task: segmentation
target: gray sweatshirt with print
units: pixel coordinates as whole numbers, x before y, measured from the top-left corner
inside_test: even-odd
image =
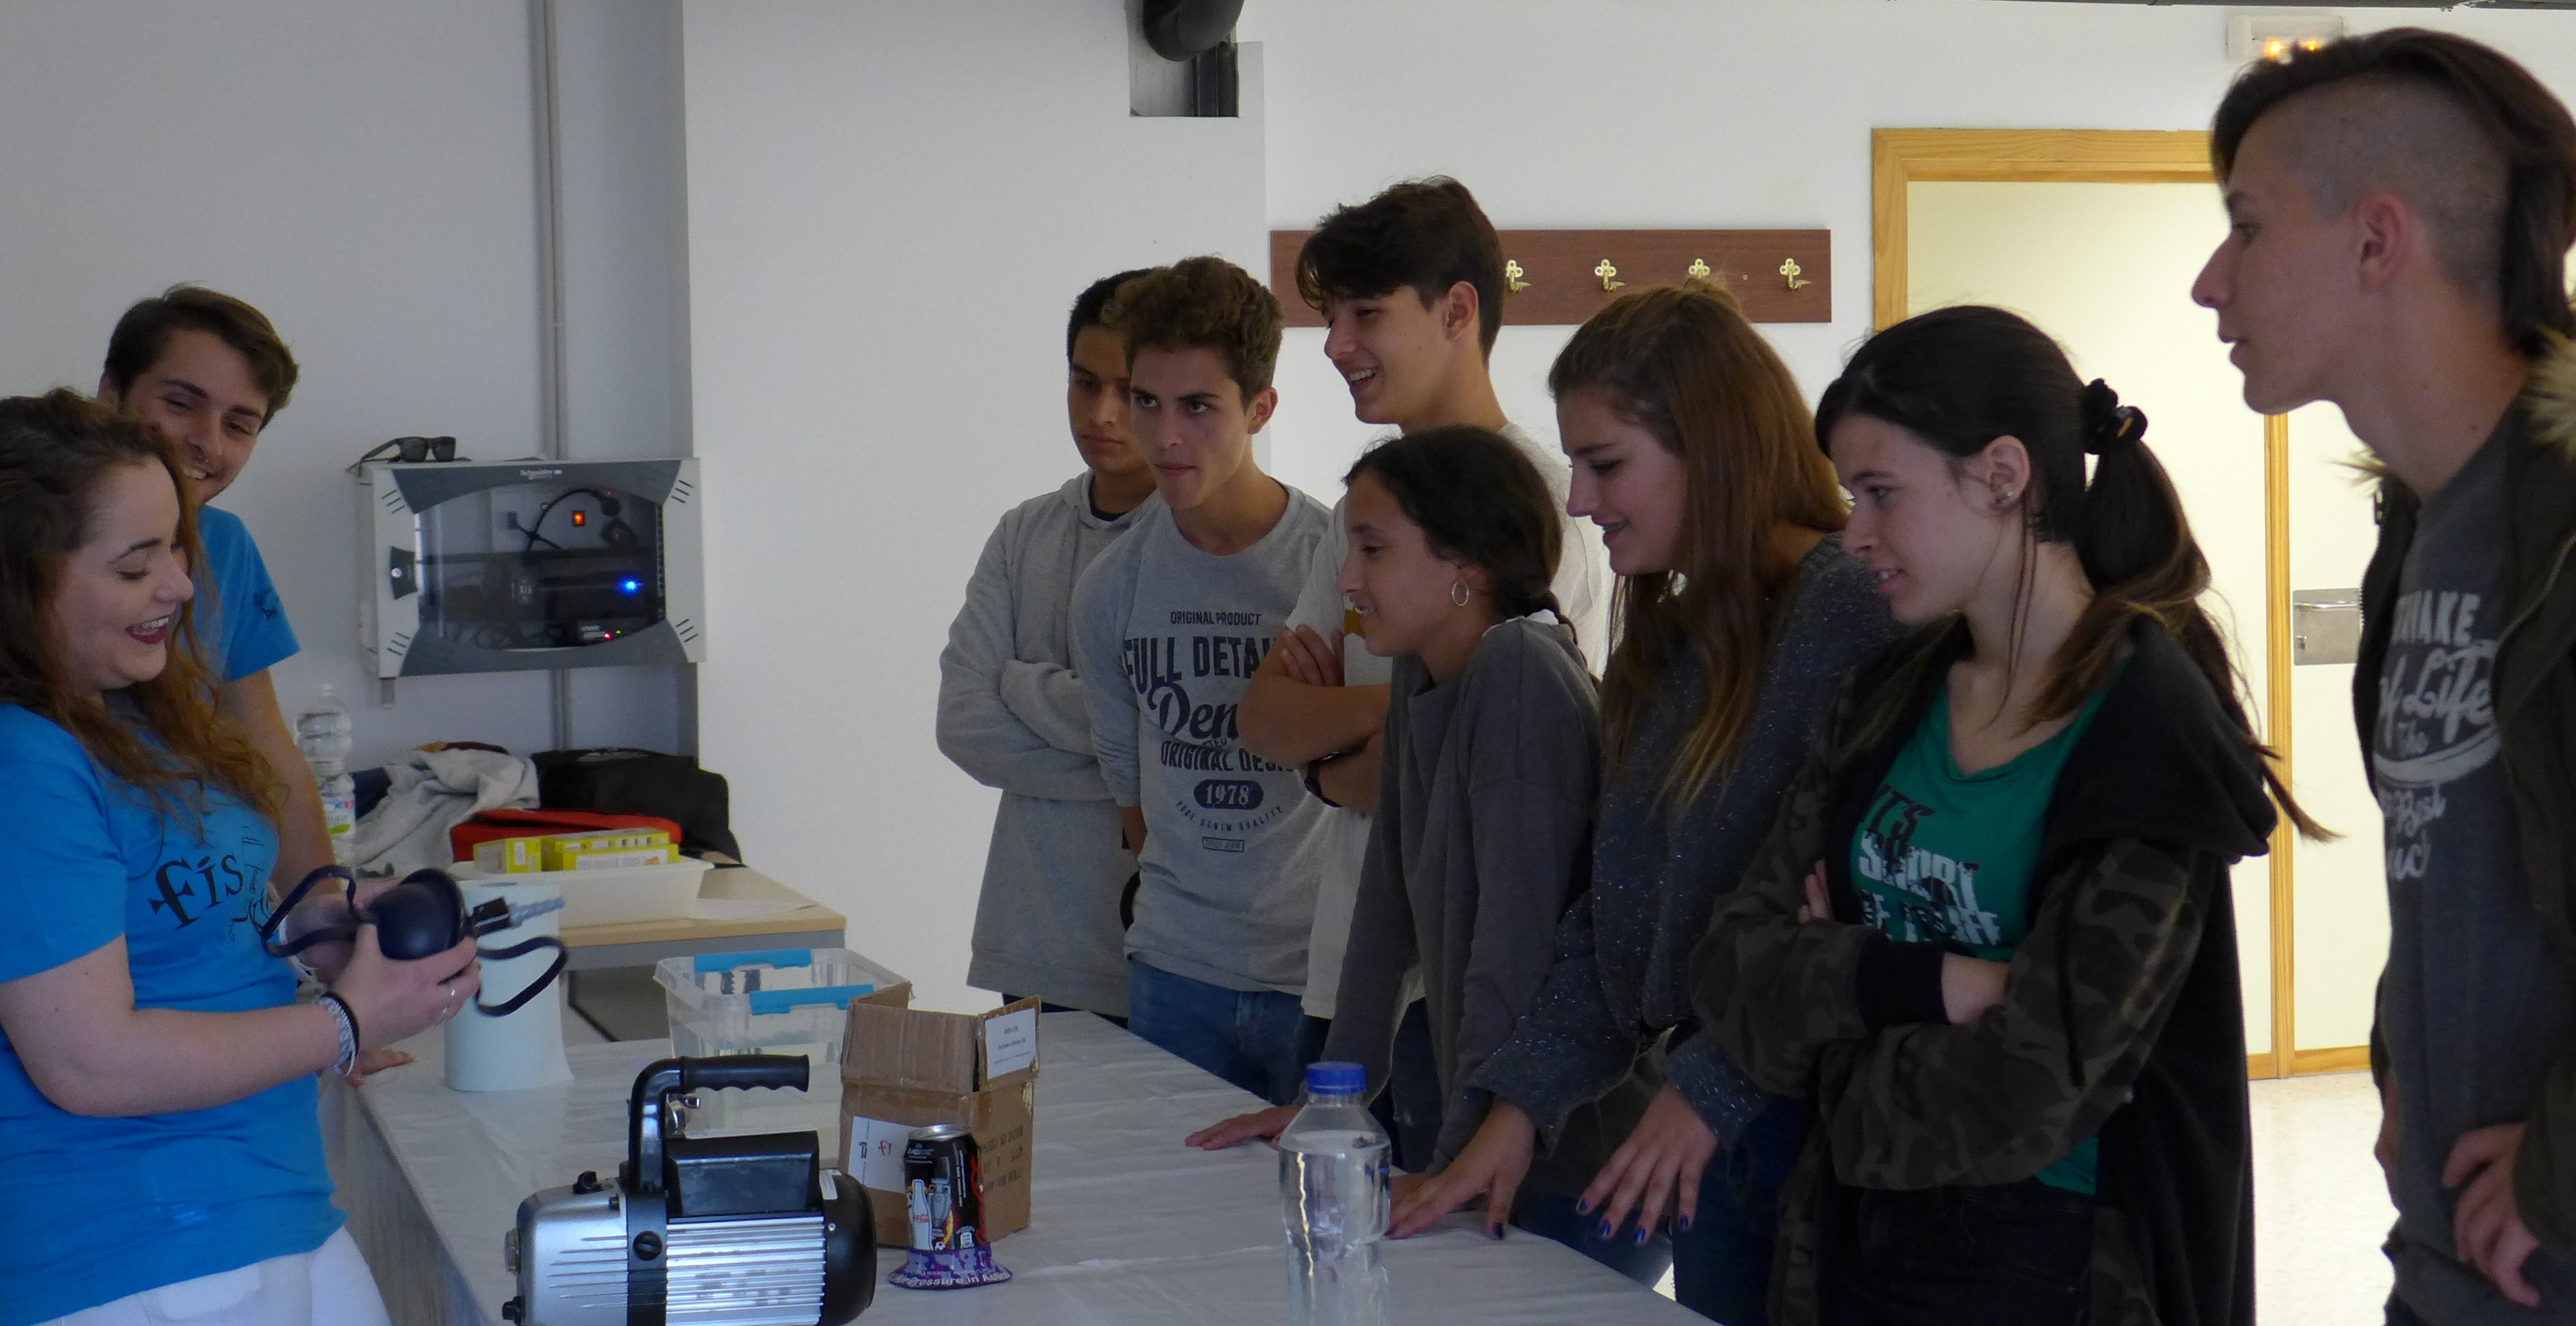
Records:
[[[1099,768],[1085,695],[1075,664],[1072,599],[1078,576],[1159,499],[1112,519],[1094,514],[1087,472],[1005,514],[986,543],[942,655],[936,738],[943,753],[978,781],[1001,791],[974,928],[968,980],[976,986],[1120,1017],[1127,1013],[1127,979],[1118,902],[1136,866],[1120,841],[1120,816]]]
[[[1244,687],[1285,625],[1317,543],[1329,534],[1329,514],[1313,499],[1290,488],[1287,507],[1272,529],[1247,549],[1222,557],[1199,550],[1182,535],[1169,508],[1158,504],[1086,571],[1075,591],[1077,653],[1101,769],[1117,803],[1141,807],[1148,833],[1127,954],[1164,971],[1233,990],[1302,994],[1319,877],[1330,847],[1322,832],[1326,807],[1304,791],[1301,771],[1267,763],[1241,747],[1236,716]]]

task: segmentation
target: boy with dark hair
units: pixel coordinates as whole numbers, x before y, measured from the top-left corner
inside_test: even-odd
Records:
[[[1067,331],[1067,409],[1071,432],[1085,469],[1052,492],[1026,501],[1003,516],[988,540],[942,654],[937,736],[941,751],[977,780],[1001,790],[973,935],[968,981],[1013,999],[1029,996],[1123,1021],[1128,1007],[1120,902],[1136,863],[1122,841],[1122,820],[1099,763],[1074,648],[1073,588],[1084,569],[1127,530],[1154,496],[1154,476],[1129,434],[1126,345],[1103,321],[1105,307],[1122,284],[1145,273],[1140,268],[1104,278],[1085,289],[1073,304]]]
[[[1314,907],[1322,805],[1305,796],[1296,770],[1253,757],[1237,739],[1236,712],[1243,688],[1284,623],[1329,520],[1323,506],[1260,471],[1251,444],[1276,407],[1272,378],[1283,325],[1276,299],[1246,272],[1218,258],[1199,256],[1150,273],[1120,288],[1107,319],[1127,339],[1132,431],[1162,499],[1084,573],[1075,591],[1077,654],[1102,770],[1140,848],[1141,881],[1127,943],[1131,1029],[1147,1040],[1277,1104],[1294,1098],[1316,1044],[1300,1008]]]
[[[206,504],[230,487],[247,465],[266,424],[286,405],[299,376],[297,363],[267,317],[241,299],[184,283],[129,307],[112,332],[97,390],[101,403],[155,425],[181,447],[186,461],[184,499],[196,509],[207,564],[197,570],[196,617],[200,642],[220,683],[216,701],[266,758],[287,792],[274,882],[289,887],[334,857],[319,797],[283,714],[268,670],[300,649],[256,544],[238,516]]]
[[[1408,433],[1461,424],[1496,431],[1519,445],[1548,483],[1562,518],[1571,476],[1566,461],[1505,419],[1487,365],[1500,329],[1508,284],[1500,237],[1467,188],[1452,178],[1435,177],[1396,184],[1362,203],[1341,207],[1323,219],[1301,249],[1296,269],[1299,294],[1327,319],[1326,353],[1347,383],[1357,418]],[[1317,550],[1286,632],[1244,696],[1243,728],[1247,745],[1270,760],[1310,770],[1309,786],[1336,808],[1328,818],[1332,857],[1319,892],[1306,999],[1309,1014],[1330,1020],[1379,781],[1376,739],[1387,710],[1390,662],[1370,655],[1348,623],[1338,585],[1347,548],[1337,504],[1330,538]],[[1428,1026],[1418,1002],[1402,1023],[1389,1093],[1399,1160],[1418,1168],[1438,1130],[1438,1088],[1431,1068]],[[1567,518],[1553,589],[1582,647],[1605,658],[1610,578],[1596,528]]]
[[[2392,935],[2371,1050],[2385,1109],[2379,1151],[2399,1217],[2386,1246],[2395,1269],[2392,1324],[2530,1321],[2529,1307],[2576,1315],[2576,816],[2576,513],[2576,355],[2563,261],[2576,233],[2576,121],[2525,69],[2490,49],[2451,35],[2399,28],[2353,39],[2241,77],[2216,114],[2212,150],[2233,226],[2193,292],[2217,314],[2251,406],[2268,414],[2331,400],[2382,466],[2380,542],[2363,582],[2364,634],[2355,679],[2356,717],[2385,824]]]

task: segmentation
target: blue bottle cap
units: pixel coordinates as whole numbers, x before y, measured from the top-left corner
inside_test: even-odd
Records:
[[[1360,1064],[1341,1061],[1323,1061],[1310,1064],[1306,1072],[1306,1089],[1310,1095],[1356,1095],[1365,1090],[1365,1068]]]

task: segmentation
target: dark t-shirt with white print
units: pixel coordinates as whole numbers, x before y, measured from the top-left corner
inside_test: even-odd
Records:
[[[2465,1131],[2523,1120],[2545,1074],[2576,1029],[2576,972],[2537,926],[2519,864],[2514,810],[2508,797],[2492,691],[2495,657],[2509,612],[2503,598],[2504,459],[2518,416],[2509,416],[2496,437],[2423,508],[2395,601],[2370,753],[2384,829],[2392,939],[2378,1009],[2400,1101],[2396,1227],[2389,1244],[2398,1293],[2424,1320],[2446,1323],[2531,1321],[2453,1253],[2451,1192],[2440,1181],[2451,1149]],[[2547,1304],[2576,1303],[2576,1274],[2544,1252],[2535,1254],[2525,1271]]]

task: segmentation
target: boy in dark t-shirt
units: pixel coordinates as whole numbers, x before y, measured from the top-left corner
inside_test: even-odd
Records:
[[[2246,403],[2268,414],[2331,400],[2382,467],[2380,540],[2363,585],[2364,633],[2355,679],[2356,717],[2385,824],[2392,940],[2371,1047],[2385,1114],[2378,1150],[2399,1215],[2386,1247],[2395,1269],[2391,1324],[2532,1321],[2528,1308],[2576,1316],[2576,931],[2569,927],[2576,878],[2576,576],[2563,574],[2576,534],[2576,374],[2564,261],[2576,232],[2576,121],[2526,70],[2490,49],[2450,35],[2398,28],[2345,41],[2241,77],[2216,115],[2212,146],[2232,229],[2195,286],[2244,375]]]

